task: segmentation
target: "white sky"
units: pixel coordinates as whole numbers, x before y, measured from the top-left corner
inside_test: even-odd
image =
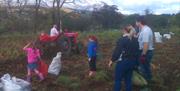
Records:
[[[117,5],[120,12],[124,14],[132,14],[136,13],[143,14],[144,10],[148,8],[149,9],[155,14],[171,14],[180,12],[180,0],[76,0],[76,5],[69,4],[68,6],[73,7],[78,5],[83,7],[83,8],[87,6],[91,6],[95,4],[97,4],[97,5],[101,3],[102,2],[104,2],[108,4],[109,5]],[[51,4],[53,0],[42,0],[48,2],[48,4]],[[36,0],[27,0],[30,2],[31,2]],[[4,1],[2,0],[0,0],[0,1]],[[13,0],[15,1],[17,0]],[[23,0],[19,0],[21,1]],[[80,1],[82,2],[79,2]]]
[[[110,5],[117,5],[120,12],[122,12],[124,14],[131,14],[136,13],[143,14],[143,11],[148,8],[149,9],[155,14],[171,14],[180,12],[180,0],[85,0],[90,2],[90,4],[94,4],[102,1],[105,2]]]

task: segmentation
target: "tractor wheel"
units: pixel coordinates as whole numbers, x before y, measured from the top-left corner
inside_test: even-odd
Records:
[[[69,38],[65,37],[61,37],[58,42],[58,46],[60,46],[60,48],[61,52],[65,55],[70,55],[72,47],[72,44]]]

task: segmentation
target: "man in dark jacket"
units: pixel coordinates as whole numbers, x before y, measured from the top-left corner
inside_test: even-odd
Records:
[[[112,55],[112,58],[110,62],[109,61],[109,66],[111,66],[113,62],[116,62],[115,75],[115,80],[114,91],[120,91],[121,89],[121,82],[124,78],[125,79],[126,89],[126,91],[132,91],[132,76],[133,70],[136,65],[136,63],[138,56],[138,49],[139,47],[137,39],[132,37],[131,35],[130,37],[130,29],[129,31],[126,27],[123,31],[123,37],[118,40],[117,43],[116,47]]]

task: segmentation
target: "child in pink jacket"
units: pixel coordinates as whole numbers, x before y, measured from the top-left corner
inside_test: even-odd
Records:
[[[41,81],[44,79],[43,74],[42,76],[42,72],[41,74],[37,69],[38,67],[38,63],[37,63],[40,59],[40,51],[37,47],[36,49],[35,42],[31,43],[28,43],[23,49],[25,52],[26,50],[27,58],[27,63],[28,61],[27,68],[27,72],[28,70],[27,77],[27,81],[30,81],[31,79],[32,71],[34,71],[39,77]]]

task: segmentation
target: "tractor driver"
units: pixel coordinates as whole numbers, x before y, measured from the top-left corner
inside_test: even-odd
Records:
[[[53,25],[53,26],[50,31],[50,35],[51,37],[55,37],[59,35],[59,31],[57,29],[57,25]]]

